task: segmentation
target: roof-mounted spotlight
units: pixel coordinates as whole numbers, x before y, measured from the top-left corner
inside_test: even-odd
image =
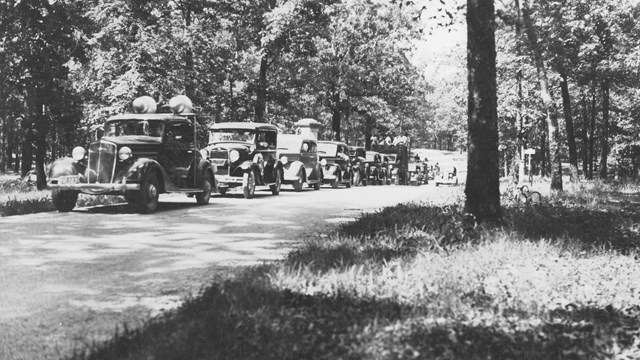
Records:
[[[169,106],[172,112],[176,115],[186,113],[193,113],[193,107],[192,102],[187,96],[183,95],[178,95],[172,98],[171,98],[169,102]]]
[[[142,96],[137,98],[133,102],[133,108],[135,113],[155,113],[157,108],[156,101],[152,97],[148,96]]]

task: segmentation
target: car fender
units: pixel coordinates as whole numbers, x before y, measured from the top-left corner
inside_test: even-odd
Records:
[[[242,170],[246,172],[247,171],[250,169],[252,169],[254,164],[252,161],[247,160],[238,166],[242,169]]]
[[[73,159],[69,157],[64,157],[56,160],[50,165],[47,178],[50,179],[56,179],[61,176],[83,174],[85,167],[80,164]]]
[[[303,179],[306,183],[304,168],[304,164],[300,161],[293,161],[289,167],[290,168],[283,170],[286,172],[286,176],[287,178],[294,177],[299,177]]]
[[[133,162],[124,175],[127,179],[127,181],[137,182],[141,182],[145,179],[147,175],[154,171],[158,173],[162,178],[161,182],[163,187],[161,190],[163,192],[166,187],[168,181],[168,177],[166,173],[163,168],[156,160],[148,158],[138,158]]]

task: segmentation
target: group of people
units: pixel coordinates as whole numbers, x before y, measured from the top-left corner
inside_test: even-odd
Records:
[[[398,136],[396,136],[394,132],[389,132],[382,138],[378,139],[377,135],[373,134],[370,139],[372,144],[391,146],[408,145],[409,141],[408,133],[406,132]]]

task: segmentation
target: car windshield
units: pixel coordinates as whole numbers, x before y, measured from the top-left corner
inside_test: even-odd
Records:
[[[376,157],[377,153],[373,152],[367,152],[366,155],[366,161],[376,161]]]
[[[337,151],[338,147],[337,144],[325,143],[320,143],[319,141],[318,146],[318,151],[321,155],[333,157],[337,156]]]
[[[255,140],[255,131],[251,130],[241,129],[217,129],[215,130],[211,130],[210,135],[210,143],[229,142],[242,142],[254,144]]]
[[[164,130],[165,123],[162,121],[152,121],[136,119],[123,119],[119,120],[108,121],[104,126],[104,137],[142,136],[146,136],[160,138],[162,137]]]

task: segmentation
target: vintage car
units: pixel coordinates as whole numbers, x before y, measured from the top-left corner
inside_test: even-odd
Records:
[[[342,184],[349,189],[353,183],[353,176],[350,159],[348,154],[349,152],[347,145],[343,142],[329,141],[318,141],[318,152],[323,171],[323,183],[328,184],[335,188]]]
[[[382,185],[387,183],[388,176],[387,171],[386,165],[383,161],[382,155],[375,151],[366,151],[365,162],[364,161],[366,177],[362,180],[368,184],[375,185]]]
[[[410,158],[408,165],[407,179],[409,184],[413,185],[417,185],[428,184],[428,167],[426,163],[414,158]]]
[[[436,174],[434,181],[435,182],[435,186],[439,186],[441,184],[458,185],[457,170],[455,166],[449,166],[439,172],[439,174]]]
[[[153,98],[145,96],[135,100],[132,105],[136,113],[118,115],[108,118],[102,129],[102,136],[97,140],[91,142],[87,149],[79,146],[73,149],[72,156],[58,159],[50,166],[48,174],[48,186],[51,190],[53,203],[57,210],[63,212],[71,211],[75,206],[79,193],[92,194],[121,195],[141,213],[151,213],[157,210],[160,193],[183,193],[195,196],[198,204],[207,204],[216,185],[213,169],[210,164],[196,149],[196,142],[191,101],[185,96],[174,97],[169,103],[172,113],[155,113],[157,105]]]
[[[372,144],[371,149],[380,153],[383,157],[383,161],[387,166],[389,179],[388,181],[398,185],[408,185],[408,175],[409,149],[404,145],[388,145]]]
[[[301,191],[304,183],[318,191],[322,182],[322,171],[318,155],[318,146],[316,140],[308,138],[295,134],[278,134],[278,158],[283,165],[284,173],[284,184],[292,184],[295,191]]]
[[[353,176],[353,180],[352,182],[354,186],[359,186],[361,185],[366,186],[366,178],[365,165],[366,151],[364,147],[348,146],[348,153],[351,165]]]
[[[213,166],[218,183],[218,192],[224,196],[230,188],[242,187],[244,197],[248,199],[253,198],[255,194],[256,186],[268,186],[273,195],[279,195],[283,178],[283,167],[276,155],[278,130],[276,126],[264,123],[244,122],[216,123],[209,128],[209,143],[203,152]]]

